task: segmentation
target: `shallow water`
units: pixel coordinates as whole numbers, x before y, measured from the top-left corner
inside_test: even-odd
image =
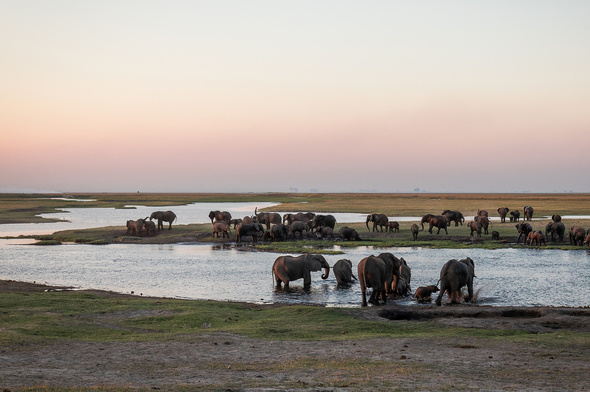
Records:
[[[290,293],[275,290],[271,270],[274,260],[281,254],[261,252],[239,251],[231,246],[194,244],[150,245],[115,244],[100,246],[73,244],[46,247],[30,245],[28,239],[0,240],[0,278],[78,287],[157,296],[270,303],[274,302],[305,303],[344,307],[360,306],[360,287],[357,282],[349,287],[339,288],[332,274],[326,281],[321,279],[321,272],[313,273],[311,291],[303,291],[302,280],[292,282]],[[405,259],[412,269],[412,288],[437,283],[442,264],[451,259],[459,259],[469,256],[475,261],[477,277],[474,282],[475,290],[480,289],[478,303],[499,306],[504,305],[590,306],[590,252],[586,250],[565,251],[557,250],[515,249],[489,250],[476,249],[464,250],[416,248],[398,248],[378,249],[360,247],[342,249],[346,255],[325,256],[332,267],[338,259],[345,258],[352,260],[354,272],[359,261],[366,256],[387,251]],[[0,225],[0,236],[16,236],[20,234],[40,234],[51,233],[57,230],[122,225],[128,220],[148,216],[156,209],[176,211],[179,224],[210,222],[207,214],[212,210],[228,210],[236,217],[253,215],[255,207],[261,208],[276,205],[272,202],[258,203],[200,203],[182,206],[152,207],[138,206],[134,209],[111,209],[79,208],[42,216],[63,218],[71,221],[61,223]],[[336,213],[337,222],[365,222],[366,215]],[[416,304],[408,298],[395,301],[404,304]],[[391,218],[400,221],[420,219],[415,217]]]
[[[303,291],[302,280],[292,282],[290,293],[275,290],[271,271],[274,260],[281,254],[261,252],[239,251],[232,247],[196,244],[154,245],[132,245],[118,244],[99,246],[72,244],[57,246],[40,246],[17,244],[12,240],[1,240],[0,278],[106,290],[155,296],[271,303],[276,302],[315,304],[344,307],[360,306],[360,287],[357,283],[345,288],[339,288],[332,273],[326,281],[321,279],[321,272],[312,272],[312,285],[309,291]],[[351,259],[356,276],[356,266],[361,259],[369,255],[387,251],[404,258],[412,269],[412,288],[437,283],[441,266],[449,259],[471,257],[475,262],[475,289],[481,289],[477,303],[498,306],[532,306],[536,305],[559,306],[590,306],[590,300],[590,253],[585,250],[574,251],[519,249],[485,250],[476,249],[462,250],[415,248],[400,248],[378,249],[361,247],[345,250],[345,255],[326,255],[330,267],[340,258]],[[403,304],[416,304],[409,299],[395,300]]]

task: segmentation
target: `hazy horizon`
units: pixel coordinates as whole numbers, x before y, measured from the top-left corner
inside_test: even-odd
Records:
[[[590,172],[586,168],[587,148],[590,144],[590,24],[590,1],[335,1],[141,1],[7,0],[0,2],[0,84],[0,192],[355,192],[508,193],[537,193],[590,192]]]

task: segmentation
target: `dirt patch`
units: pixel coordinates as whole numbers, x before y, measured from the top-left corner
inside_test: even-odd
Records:
[[[416,338],[394,337],[364,340],[300,341],[295,337],[287,341],[270,341],[223,333],[188,336],[172,342],[119,342],[105,343],[66,340],[41,347],[18,347],[0,348],[0,389],[75,390],[199,390],[212,391],[235,390],[260,391],[371,391],[384,390],[427,391],[458,390],[577,391],[588,390],[587,376],[590,371],[590,349],[570,339],[557,345],[540,344],[532,340],[498,340],[473,337]],[[436,326],[458,326],[472,328],[523,330],[539,334],[550,333],[590,332],[590,309],[583,308],[519,307],[501,307],[458,305],[407,307],[387,306],[345,310],[350,314],[361,318],[390,321],[392,332],[400,329],[399,320],[426,321]],[[12,281],[0,282],[0,290],[21,292],[68,289]],[[116,318],[128,318],[127,312],[111,314],[96,323],[110,324]],[[108,296],[130,296],[108,292]]]

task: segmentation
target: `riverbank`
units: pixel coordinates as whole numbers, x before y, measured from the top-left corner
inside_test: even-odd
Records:
[[[586,376],[590,369],[590,310],[575,308],[500,308],[469,306],[424,307],[419,311],[389,306],[339,310],[308,306],[258,305],[149,298],[99,291],[75,291],[27,283],[0,281],[0,297],[4,304],[2,323],[4,339],[0,361],[0,388],[13,390],[153,391],[295,390],[302,391],[369,391],[388,390],[428,391],[457,390],[577,391],[588,390]],[[40,313],[45,315],[42,323],[38,318]],[[80,304],[73,310],[72,301]]]
[[[586,375],[590,370],[590,308],[511,307],[501,308],[467,305],[404,309],[393,305],[355,309],[337,309],[308,306],[264,305],[151,298],[99,291],[72,291],[35,284],[0,280],[0,296],[3,306],[1,324],[3,335],[0,359],[0,388],[12,390],[153,391],[295,390],[300,391],[375,391],[379,390],[434,391],[452,390],[587,391]]]

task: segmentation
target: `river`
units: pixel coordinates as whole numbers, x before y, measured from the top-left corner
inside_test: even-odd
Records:
[[[358,282],[346,288],[338,287],[332,273],[326,281],[321,279],[321,272],[312,273],[312,284],[309,291],[303,291],[302,280],[291,282],[291,292],[275,290],[271,272],[273,262],[281,254],[264,252],[241,251],[229,246],[192,243],[167,245],[150,245],[120,244],[102,245],[68,244],[44,247],[27,244],[27,240],[8,239],[0,241],[0,279],[8,279],[68,286],[84,289],[88,288],[163,297],[239,301],[265,303],[279,302],[313,304],[341,307],[359,307],[361,298]],[[331,267],[338,259],[347,258],[353,262],[353,271],[361,258],[387,251],[404,258],[412,269],[411,288],[437,283],[441,266],[448,260],[469,257],[475,261],[475,289],[479,291],[477,303],[496,306],[590,306],[590,253],[587,249],[573,250],[513,249],[488,250],[482,249],[434,249],[415,247],[376,249],[369,247],[341,248],[345,255],[329,255],[325,257]],[[152,207],[138,207],[134,209],[70,209],[71,213],[62,213],[71,223],[41,224],[24,224],[17,229],[12,225],[0,225],[0,236],[27,234],[33,229],[39,233],[52,233],[56,225],[85,228],[91,222],[97,226],[122,225],[128,219],[144,217],[156,209]],[[179,223],[209,222],[207,213],[211,210],[227,210],[237,217],[252,214],[255,207],[260,208],[274,204],[228,204],[216,203],[158,208],[164,210],[173,209],[179,217]],[[339,222],[364,222],[365,215],[336,215]],[[417,304],[409,298],[393,300],[402,304]]]

